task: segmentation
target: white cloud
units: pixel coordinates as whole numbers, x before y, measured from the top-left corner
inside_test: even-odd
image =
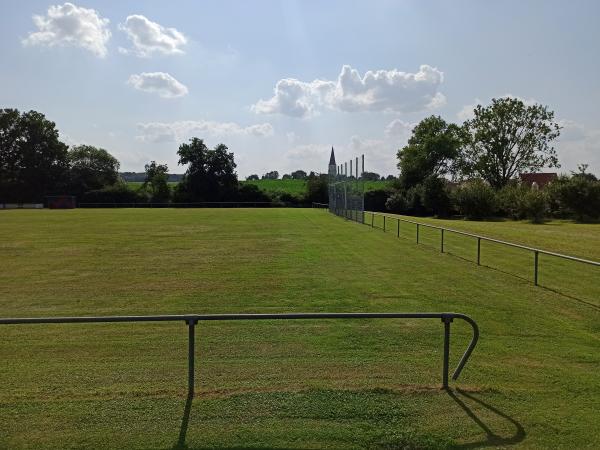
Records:
[[[128,84],[134,87],[134,88],[145,92],[156,93],[163,98],[175,98],[187,95],[188,91],[187,87],[178,81],[168,73],[161,72],[157,72],[145,73],[131,75],[128,80]]]
[[[482,103],[477,97],[472,104],[468,104],[463,106],[459,112],[457,114],[457,118],[461,121],[465,121],[470,120],[474,118],[474,110],[476,106]]]
[[[395,119],[386,126],[385,131],[385,135],[391,138],[406,138],[407,140],[416,124],[405,122],[400,119]]]
[[[294,117],[309,117],[324,108],[349,112],[368,111],[383,111],[414,112],[437,108],[445,103],[445,97],[438,91],[443,79],[443,73],[436,68],[423,64],[417,73],[411,73],[389,70],[368,71],[361,77],[358,71],[347,65],[344,65],[336,81],[318,80],[307,82],[289,78],[279,80],[274,89],[274,95],[270,99],[258,101],[252,108],[256,113],[278,113]]]
[[[221,122],[200,120],[195,121],[158,122],[138,123],[137,128],[140,133],[135,139],[146,142],[181,142],[195,135],[201,137],[206,135],[219,137],[239,135],[244,136],[268,137],[273,135],[273,126],[269,123],[256,124],[244,127],[236,123],[230,122]]]
[[[126,18],[125,24],[120,24],[119,29],[125,32],[132,43],[133,47],[131,50],[120,48],[121,53],[127,53],[131,52],[141,57],[148,57],[155,53],[163,54],[167,55],[183,53],[182,47],[187,43],[187,38],[180,32],[174,28],[166,28],[155,22],[151,21],[142,15],[131,15]]]
[[[33,22],[39,30],[30,33],[28,37],[22,41],[24,45],[38,45],[51,47],[56,46],[71,46],[84,48],[100,57],[105,57],[107,53],[106,45],[111,36],[111,32],[108,28],[109,20],[100,17],[97,11],[77,6],[68,2],[61,5],[54,5],[49,7],[46,16],[33,15]]]
[[[557,140],[555,145],[561,167],[561,172],[575,171],[578,164],[589,164],[588,172],[594,173],[595,175],[600,176],[600,129],[588,129],[581,124],[570,120],[557,120],[562,127],[560,136]]]

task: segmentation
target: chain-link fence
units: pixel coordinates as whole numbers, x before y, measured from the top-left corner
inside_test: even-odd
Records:
[[[365,219],[364,212],[364,154],[360,159],[360,168],[359,165],[359,157],[339,165],[336,164],[332,148],[332,153],[329,166],[329,208],[330,212],[348,219],[363,223]]]

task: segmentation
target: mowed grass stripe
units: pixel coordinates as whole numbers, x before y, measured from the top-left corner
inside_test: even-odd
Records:
[[[235,447],[289,448],[442,447],[465,444],[507,445],[514,442],[531,447],[585,447],[599,439],[594,423],[599,405],[600,330],[598,310],[497,271],[486,269],[431,248],[334,217],[323,211],[290,209],[121,210],[13,211],[2,214],[3,263],[0,281],[1,316],[231,312],[352,311],[457,311],[472,315],[481,327],[482,339],[458,384],[468,391],[454,399],[439,389],[441,373],[442,324],[435,321],[374,321],[230,322],[200,324],[197,333],[197,391],[185,435],[188,448]],[[183,324],[107,324],[1,327],[0,447],[171,448],[179,439],[185,403],[187,330]],[[469,338],[469,327],[457,321],[453,324],[452,365],[456,363]],[[464,405],[497,435],[491,438],[465,410]]]

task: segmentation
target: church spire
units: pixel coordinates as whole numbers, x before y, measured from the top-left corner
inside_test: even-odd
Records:
[[[335,156],[334,153],[334,149],[332,145],[330,158],[329,165],[330,166],[336,166]]]

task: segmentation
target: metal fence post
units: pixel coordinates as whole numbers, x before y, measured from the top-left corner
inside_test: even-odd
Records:
[[[373,229],[374,225],[374,214],[375,213],[371,212],[371,226]]]
[[[440,249],[441,253],[444,253],[444,230],[442,227],[441,232],[441,240]]]
[[[477,239],[477,265],[480,265],[481,246],[481,239],[479,236]]]
[[[195,355],[195,327],[197,323],[197,319],[188,319],[186,321],[188,325],[188,397],[194,397],[194,375],[195,371],[194,369]]]
[[[448,381],[449,361],[450,339],[450,325],[453,320],[451,317],[442,317],[442,321],[444,324],[444,339],[443,362],[443,378],[442,385],[443,389],[448,389]]]
[[[536,251],[534,253],[534,285],[538,286],[538,267],[539,257],[539,253],[540,252]]]
[[[400,221],[401,220],[397,219],[397,235],[398,239],[400,235]]]
[[[419,224],[416,224],[416,242],[418,245],[419,241]]]
[[[386,229],[386,217],[387,216],[383,215],[383,230],[385,233]]]

